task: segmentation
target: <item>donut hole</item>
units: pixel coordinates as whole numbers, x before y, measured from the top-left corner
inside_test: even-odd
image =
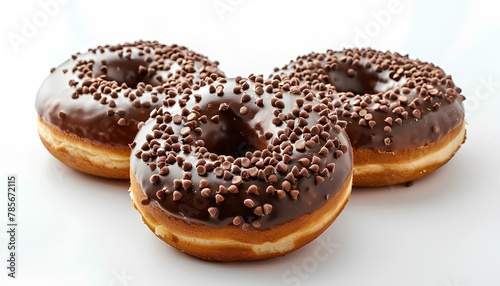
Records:
[[[389,72],[385,70],[378,72],[374,71],[373,68],[366,68],[362,66],[355,66],[344,64],[340,64],[336,70],[331,70],[328,77],[329,83],[335,86],[338,92],[350,92],[361,95],[383,93],[395,87],[399,83],[389,77]]]
[[[129,87],[136,88],[139,83],[151,84],[153,86],[157,86],[162,83],[155,78],[156,72],[148,72],[148,68],[149,63],[142,59],[118,59],[116,60],[109,61],[104,65],[94,65],[94,73],[98,76],[104,75],[104,79],[110,81],[115,81],[121,86],[124,82]]]
[[[219,123],[215,123],[210,121],[202,126],[203,132],[199,139],[203,140],[208,151],[220,155],[232,156],[235,158],[244,157],[247,152],[252,152],[265,149],[267,146],[267,142],[263,137],[258,135],[257,131],[249,125],[247,121],[236,114],[232,109],[228,109],[228,110],[221,112],[206,114],[209,118],[215,115],[219,115]]]

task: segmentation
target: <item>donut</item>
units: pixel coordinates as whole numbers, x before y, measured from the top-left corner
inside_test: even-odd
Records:
[[[329,99],[318,100],[313,89],[288,89],[289,84],[274,80],[264,82],[263,76],[251,75],[247,78],[219,79],[206,78],[199,87],[169,92],[170,97],[163,101],[163,107],[153,111],[150,118],[140,129],[132,146],[130,195],[134,206],[140,213],[145,224],[164,242],[190,255],[210,261],[245,261],[266,259],[287,254],[305,245],[322,233],[336,218],[343,209],[349,198],[352,182],[352,151],[347,135],[343,129],[347,123],[339,119]]]
[[[210,62],[207,58],[178,45],[166,46],[154,41],[138,41],[114,46],[100,46],[82,54],[78,53],[56,68],[51,69],[51,73],[41,85],[36,98],[36,107],[38,114],[38,133],[43,143],[50,153],[65,164],[75,169],[90,174],[110,178],[128,179],[129,173],[130,144],[137,133],[137,124],[148,119],[151,111],[160,106],[168,88],[173,87],[183,88],[195,85],[197,81],[211,75],[224,76],[217,68],[218,62]]]
[[[312,53],[299,57],[280,69],[276,68],[270,78],[288,79],[293,87],[307,84],[317,89],[326,90],[329,85],[335,89],[333,93],[325,95],[332,100],[339,119],[349,122],[346,129],[353,148],[354,160],[353,186],[383,186],[410,182],[432,172],[450,160],[465,140],[464,108],[462,102],[465,98],[461,94],[461,89],[456,87],[451,77],[434,64],[411,59],[396,53],[378,51],[367,48],[365,49],[345,49],[341,51],[329,50],[325,53]]]

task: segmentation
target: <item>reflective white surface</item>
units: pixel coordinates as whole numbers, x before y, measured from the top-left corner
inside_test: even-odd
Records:
[[[497,8],[488,1],[456,1],[452,4],[435,1],[323,1],[250,1],[234,0],[134,2],[128,1],[82,1],[65,3],[42,1],[13,2],[1,10],[2,47],[1,54],[2,102],[0,106],[0,169],[2,190],[0,194],[0,261],[7,260],[6,209],[6,174],[18,175],[18,279],[8,279],[5,267],[0,267],[0,285],[367,285],[434,285],[445,286],[500,285],[500,144],[500,56],[500,27]],[[334,224],[315,241],[286,257],[255,263],[210,263],[189,257],[163,243],[148,230],[131,204],[127,191],[129,183],[91,177],[69,169],[51,156],[37,138],[34,100],[37,90],[50,68],[59,64],[72,54],[100,44],[117,43],[138,39],[148,39],[181,44],[219,61],[228,76],[267,73],[302,54],[347,46],[371,46],[378,49],[394,51],[437,64],[451,75],[466,97],[467,141],[447,165],[410,187],[399,186],[374,189],[354,189],[350,202]]]

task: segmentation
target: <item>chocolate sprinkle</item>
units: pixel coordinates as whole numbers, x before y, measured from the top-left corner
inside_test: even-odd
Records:
[[[332,102],[324,96],[335,91],[325,86],[297,85],[295,80],[275,78],[271,81],[265,81],[262,76],[252,75],[247,78],[224,79],[208,77],[201,81],[194,96],[189,85],[181,85],[170,91],[168,100],[163,100],[163,107],[156,110],[137,135],[130,167],[145,193],[171,216],[190,222],[218,227],[233,226],[233,227],[267,229],[284,224],[314,211],[326,203],[325,197],[333,198],[349,175],[352,167],[352,155],[346,133],[341,128],[347,122],[339,120]],[[155,194],[162,188],[174,190],[173,195],[159,199]],[[149,180],[155,173],[160,179],[155,187]],[[162,168],[168,168],[167,175],[162,175]]]
[[[463,98],[460,88],[456,87],[450,76],[437,66],[394,53],[377,51],[370,49],[345,49],[341,51],[329,50],[325,53],[313,53],[299,57],[270,76],[269,81],[278,78],[282,81],[289,81],[292,94],[300,92],[300,86],[306,85],[314,89],[334,89],[334,91],[316,93],[317,98],[331,100],[328,104],[337,109],[338,124],[345,127],[354,148],[365,148],[390,152],[412,148],[434,142],[463,122],[464,117]],[[313,146],[312,141],[307,141],[306,146]],[[427,126],[440,126],[431,129]]]
[[[85,139],[103,144],[126,149],[128,144],[132,142],[138,130],[138,123],[147,120],[150,114],[174,93],[181,89],[186,92],[205,83],[204,79],[210,78],[211,75],[224,76],[217,68],[218,62],[210,62],[207,58],[181,46],[173,45],[169,46],[150,41],[139,41],[125,44],[100,46],[85,53],[79,53],[58,67],[53,69],[39,90],[36,99],[36,109],[42,120],[63,130]]]

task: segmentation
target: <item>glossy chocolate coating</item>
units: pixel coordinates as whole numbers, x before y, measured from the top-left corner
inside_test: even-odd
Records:
[[[235,160],[228,172],[233,176],[246,177],[244,173],[250,173],[256,169],[263,172],[267,166],[276,165],[284,159],[266,163],[241,163],[242,158],[263,157],[264,150],[274,149],[273,142],[283,146],[287,143],[272,141],[287,128],[285,121],[277,126],[272,122],[278,109],[283,114],[288,114],[298,107],[296,100],[305,96],[291,94],[278,88],[258,96],[255,91],[256,83],[248,80],[249,87],[245,92],[249,93],[250,101],[242,102],[242,91],[235,94],[234,87],[239,86],[234,79],[213,83],[214,88],[219,85],[224,86],[223,95],[211,94],[209,85],[193,92],[201,95],[199,103],[191,95],[182,109],[178,102],[162,108],[161,114],[153,113],[156,118],[149,119],[137,134],[131,158],[131,169],[151,204],[161,208],[170,215],[183,220],[187,223],[196,223],[219,227],[232,226],[234,217],[240,217],[242,221],[241,227],[250,227],[251,223],[258,222],[257,228],[264,229],[272,228],[311,213],[323,205],[338,192],[352,171],[352,151],[345,131],[335,124],[336,119],[330,120],[326,124],[330,140],[334,140],[338,146],[333,146],[326,155],[319,155],[320,149],[327,143],[323,138],[319,138],[320,143],[311,148],[300,150],[292,146],[305,135],[300,135],[293,140],[285,139],[293,148],[287,167],[287,171],[281,173],[277,168],[271,173],[277,176],[277,182],[271,183],[269,174],[260,178],[250,176],[239,184],[233,181],[235,177],[226,179],[216,176],[215,171],[207,170],[206,174],[200,175],[196,169],[200,158],[216,165],[219,159],[223,162]],[[152,176],[159,173],[159,167],[168,155],[170,147],[165,147],[166,140],[162,139],[177,135],[181,143],[187,137],[180,134],[186,125],[191,126],[190,152],[179,151],[174,153],[191,163],[193,169],[185,170],[176,162],[168,165],[169,173],[165,176],[160,175],[157,183],[152,183]],[[267,186],[272,186],[277,190],[283,190],[282,184],[295,165],[299,171],[304,168],[299,159],[306,158],[312,161],[313,156],[317,156],[321,161],[317,163],[319,172],[314,172],[308,169],[308,177],[298,176],[290,185],[290,189],[282,199],[278,198],[278,192],[266,193]],[[184,113],[182,124],[164,123],[164,118],[170,118],[182,113],[183,109],[195,113],[197,119],[186,123],[188,115]],[[310,129],[323,119],[319,111],[309,110],[306,127]],[[228,190],[232,184],[237,185],[238,193],[223,193],[224,200],[217,205],[215,197],[222,185]],[[181,179],[185,173],[190,173],[191,186],[187,190],[175,187],[174,179]],[[284,104],[284,108],[273,108],[271,101],[275,92],[283,91],[281,100]],[[256,214],[256,208],[267,204],[272,205],[272,211],[262,216]],[[210,183],[203,188],[210,188],[211,195],[205,198],[201,193],[200,181],[204,179]],[[334,170],[323,177],[319,173],[327,169],[328,163],[335,163]],[[173,131],[168,137],[157,131],[171,126]],[[173,201],[173,190],[182,193],[182,199]],[[253,185],[257,187],[258,194],[245,192]],[[250,198],[254,203],[254,207],[247,207],[243,202]],[[200,142],[207,150],[206,156],[200,155]],[[307,101],[303,105],[315,105],[320,103],[315,99],[311,102]],[[209,212],[209,208],[216,208],[216,214],[213,218]],[[262,98],[263,107],[259,107],[255,101]],[[219,115],[218,123],[214,123],[210,118]],[[294,189],[299,191],[296,199],[291,195]],[[324,178],[324,182],[317,185],[318,176]],[[194,128],[201,128],[201,134],[196,133]],[[245,114],[241,113],[241,107],[246,107]],[[165,191],[159,198],[158,193],[161,189]],[[333,110],[322,113],[336,114]],[[266,132],[271,132],[273,137],[266,136]],[[207,117],[207,122],[203,124],[203,116]],[[150,169],[150,163],[154,163],[154,170]],[[227,110],[221,109],[227,103]],[[283,155],[283,151],[275,150]]]
[[[53,70],[39,89],[36,99],[36,108],[40,118],[47,123],[58,127],[64,131],[93,142],[123,148],[132,142],[137,132],[137,124],[148,119],[150,112],[161,105],[165,89],[186,82],[190,85],[213,73],[224,75],[217,70],[217,63],[210,62],[207,58],[179,46],[167,46],[152,42],[139,41],[122,45],[99,47],[83,54],[77,54]]]
[[[347,49],[340,52],[329,51],[325,54],[314,53],[300,57],[275,73],[284,77],[294,78],[312,85],[321,83],[334,85],[337,92],[330,96],[338,109],[339,118],[348,121],[347,131],[353,147],[357,149],[363,148],[391,152],[413,148],[434,142],[460,125],[464,120],[463,96],[459,95],[461,91],[443,71],[434,65],[387,52],[384,53],[368,49]]]

